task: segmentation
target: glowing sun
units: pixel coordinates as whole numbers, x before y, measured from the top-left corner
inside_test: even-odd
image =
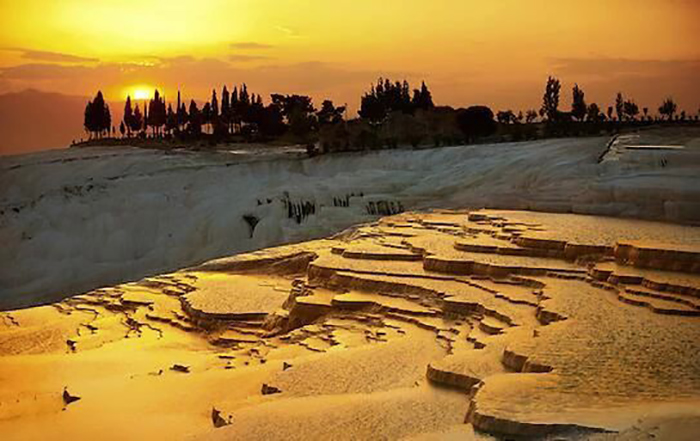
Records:
[[[136,89],[134,92],[134,99],[139,100],[146,100],[150,98],[150,92],[144,89]]]

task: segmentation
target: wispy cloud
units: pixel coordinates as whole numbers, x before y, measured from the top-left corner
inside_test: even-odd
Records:
[[[302,34],[295,28],[290,27],[286,26],[278,25],[274,27],[277,31],[278,31],[284,34],[289,37],[294,38],[298,38],[302,36]]]
[[[36,63],[0,68],[0,84],[6,83],[5,87],[20,90],[32,84],[47,90],[60,90],[70,93],[93,93],[97,90],[117,90],[124,85],[145,83],[158,85],[170,90],[182,87],[186,96],[197,98],[209,96],[212,87],[246,82],[251,89],[267,97],[271,93],[290,93],[309,94],[317,100],[328,98],[353,105],[361,94],[378,76],[403,77],[400,73],[358,69],[339,63],[312,61],[293,64],[248,63],[242,62],[238,63],[214,58],[197,58],[183,56],[161,59],[155,63],[142,64],[136,63],[98,63],[94,65],[63,65],[47,63]]]
[[[257,61],[268,60],[272,58],[272,57],[261,55],[236,54],[235,54],[228,56],[229,61],[236,63],[253,62]]]
[[[66,63],[75,63],[98,62],[99,59],[90,57],[86,57],[70,54],[56,52],[35,50],[20,48],[7,48],[3,50],[15,52],[19,52],[21,57],[28,60],[47,62]]]
[[[40,80],[38,81],[47,80],[76,79],[85,74],[91,72],[93,68],[80,65],[68,66],[43,63],[29,63],[15,66],[0,68],[0,79],[7,80],[21,80],[25,81]]]
[[[230,43],[230,48],[240,50],[253,50],[272,49],[274,46],[270,44],[248,41],[246,42],[236,42]]]
[[[700,88],[697,81],[697,72],[700,72],[700,59],[644,59],[593,57],[586,58],[556,58],[548,60],[555,75],[561,76],[564,81],[575,82],[582,85],[587,92],[588,101],[597,101],[601,103],[610,103],[619,91],[643,105],[655,105],[667,96],[672,96],[678,101],[680,106],[689,109],[695,108],[700,97]]]
[[[656,59],[636,59],[620,58],[592,57],[590,58],[555,58],[551,59],[555,71],[563,74],[582,75],[586,75],[608,77],[612,75],[633,75],[654,76],[662,73],[687,71],[691,70],[697,72],[700,67],[700,60],[694,59],[672,59],[668,60]]]

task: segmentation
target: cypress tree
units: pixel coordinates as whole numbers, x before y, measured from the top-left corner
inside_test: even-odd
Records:
[[[189,108],[189,130],[191,134],[196,135],[200,135],[201,131],[202,120],[200,112],[194,100],[191,100]]]
[[[144,132],[147,132],[147,130],[149,123],[149,113],[150,113],[148,108],[149,106],[144,104],[144,108],[143,121],[142,128]]]
[[[231,121],[230,114],[230,94],[225,84],[222,91],[221,108],[221,118],[223,122],[226,126],[227,132],[230,131],[230,125]]]
[[[208,101],[203,107],[201,113],[202,123],[206,125],[206,124],[210,124],[212,121],[212,116],[211,105]]]
[[[182,121],[181,112],[182,103],[181,100],[181,95],[180,90],[178,90],[177,97],[177,102],[175,110],[176,114],[177,128],[178,132],[183,123]]]
[[[181,103],[177,113],[178,129],[180,129],[185,126],[188,122],[188,114],[184,103]]]
[[[212,123],[217,117],[218,119],[219,112],[219,108],[216,90],[212,90],[211,111],[211,115]]]
[[[93,106],[93,102],[89,100],[85,107],[84,116],[84,127],[90,138],[92,138],[93,132],[95,132],[95,120]]]
[[[154,97],[149,101],[148,110],[148,125],[152,127],[153,133],[159,135],[161,134],[161,128],[166,124],[166,112],[165,99],[160,94],[157,88],[154,93]]]
[[[579,121],[583,121],[586,115],[587,111],[587,105],[585,101],[585,96],[583,90],[582,91],[576,83],[572,92],[573,96],[572,107],[571,115]]]
[[[430,109],[434,108],[434,103],[432,97],[432,95],[424,81],[423,80],[421,87],[421,108],[426,109]]]
[[[131,129],[132,125],[133,113],[132,105],[130,96],[127,96],[127,99],[125,105],[123,118],[122,122],[125,127],[129,137],[131,136]]]
[[[241,120],[240,115],[240,103],[239,98],[238,87],[234,85],[234,89],[231,94],[230,103],[230,111],[231,115],[230,115],[233,131],[232,129],[232,134],[235,130],[235,126],[239,126]]]
[[[105,102],[101,91],[98,91],[94,100],[87,103],[84,115],[84,127],[91,135],[95,134],[96,136],[109,135],[111,128],[112,130],[111,117],[109,107]]]
[[[166,132],[171,133],[177,129],[178,125],[177,113],[173,111],[171,104],[168,104],[166,117],[165,124]]]
[[[138,104],[136,104],[130,124],[130,130],[134,132],[138,132],[141,130],[143,123],[143,116],[140,109]]]
[[[615,103],[615,111],[617,115],[618,119],[618,121],[622,122],[624,118],[624,98],[622,94],[623,93],[618,92]]]

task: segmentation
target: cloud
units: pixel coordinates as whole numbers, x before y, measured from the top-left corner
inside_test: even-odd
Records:
[[[229,61],[234,62],[252,62],[257,61],[268,60],[272,57],[261,55],[255,55],[237,54],[233,54],[228,57]]]
[[[381,74],[380,73],[361,70],[350,69],[338,63],[329,63],[318,61],[308,61],[291,64],[266,65],[250,70],[257,77],[273,83],[277,82],[289,91],[296,93],[312,93],[350,84],[357,83],[361,84],[366,83],[368,84]]]
[[[229,44],[230,48],[238,50],[256,50],[271,49],[275,47],[270,44],[254,42],[235,42]]]
[[[167,57],[160,57],[159,59],[163,61],[174,63],[187,63],[194,62],[198,59],[190,55],[179,55],[181,56]]]
[[[651,76],[688,71],[693,71],[697,72],[700,67],[700,60],[686,59],[667,60],[655,59],[638,59],[593,57],[591,58],[553,58],[551,61],[556,72],[564,74],[609,77],[613,75],[632,75]]]
[[[284,34],[289,37],[293,38],[297,38],[302,36],[300,32],[297,29],[285,26],[278,25],[274,27],[277,31],[278,31]]]
[[[261,94],[267,102],[271,93],[310,95],[317,104],[326,99],[356,107],[362,92],[378,77],[407,78],[413,82],[420,79],[416,74],[407,72],[394,72],[355,68],[343,63],[330,63],[319,61],[310,61],[292,64],[278,63],[236,63],[216,58],[196,58],[187,56],[154,59],[152,63],[99,63],[92,65],[59,65],[48,63],[36,63],[0,68],[0,91],[17,90],[34,87],[44,90],[59,90],[65,93],[85,95],[93,95],[98,90],[105,92],[109,100],[116,100],[128,85],[146,84],[165,89],[170,97],[177,89],[181,89],[185,100],[193,99],[198,100],[209,98],[212,88],[220,90],[223,85],[231,86],[245,82],[251,92]]]
[[[700,59],[640,59],[592,57],[590,58],[557,58],[549,60],[555,74],[560,76],[564,81],[579,83],[586,91],[589,101],[610,104],[617,92],[621,92],[626,96],[630,97],[642,105],[655,106],[668,96],[674,97],[682,108],[695,109],[700,101],[700,84],[697,80],[697,74],[700,70]]]
[[[95,58],[79,56],[70,54],[46,51],[34,50],[19,48],[9,48],[4,50],[6,50],[20,53],[22,58],[37,61],[63,63],[76,63],[95,62],[99,62],[99,59]]]
[[[77,78],[90,72],[92,68],[85,66],[70,66],[42,63],[30,63],[10,67],[0,68],[0,79],[9,80],[37,81],[46,80],[56,80]]]

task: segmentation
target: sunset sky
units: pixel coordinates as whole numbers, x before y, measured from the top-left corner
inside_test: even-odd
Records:
[[[86,96],[102,88],[108,100],[121,101],[137,89],[159,87],[171,98],[179,87],[186,98],[208,98],[212,88],[243,82],[266,98],[272,92],[311,94],[316,99],[328,97],[356,108],[360,93],[379,75],[428,81],[437,103],[462,106],[481,102],[499,108],[522,109],[539,106],[543,84],[548,74],[558,74],[567,90],[563,101],[568,107],[571,85],[578,81],[590,99],[609,106],[617,89],[655,110],[662,98],[670,94],[688,111],[695,114],[700,106],[700,1],[690,0],[492,0],[381,0],[211,0],[189,1],[165,0],[0,0],[0,94],[29,88]]]

